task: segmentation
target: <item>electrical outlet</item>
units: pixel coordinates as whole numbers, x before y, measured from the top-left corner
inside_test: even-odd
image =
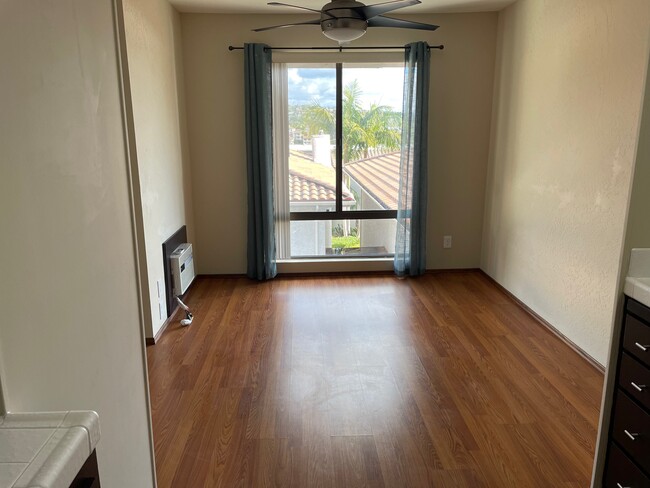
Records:
[[[164,317],[163,304],[161,303],[159,303],[159,318],[162,320]]]
[[[452,247],[452,237],[451,235],[447,235],[443,237],[443,248],[448,249]]]
[[[162,298],[163,294],[163,291],[162,280],[157,280],[157,295],[159,299]]]

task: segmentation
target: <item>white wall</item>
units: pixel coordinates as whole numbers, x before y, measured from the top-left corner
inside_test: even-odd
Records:
[[[228,45],[241,45],[245,42],[263,42],[277,46],[333,45],[320,32],[317,26],[252,33],[251,28],[303,20],[304,16],[258,15],[181,14],[190,153],[191,159],[197,267],[200,273],[244,273],[246,268],[246,165],[244,115],[243,52],[228,52]],[[372,29],[355,45],[402,45],[415,40],[426,40],[431,44],[445,43],[445,51],[432,51],[431,99],[430,104],[429,213],[427,267],[432,268],[479,267],[480,259],[485,183],[488,156],[496,42],[497,13],[474,14],[421,15],[410,18],[418,21],[439,23],[442,27],[434,33],[396,29]],[[445,233],[454,235],[454,249],[442,250],[442,237]]]
[[[157,282],[164,284],[162,243],[181,227],[191,220],[189,161],[184,147],[185,137],[185,123],[182,115],[182,63],[180,47],[180,15],[166,0],[125,0],[124,13],[137,152],[137,163],[146,255],[146,287],[150,309],[146,310],[146,337],[154,337],[167,317],[164,291],[158,298]],[[159,301],[162,305],[162,317],[159,311]]]
[[[650,3],[645,0],[581,0],[563,1],[521,0],[500,12],[492,133],[483,240],[482,266],[485,271],[599,362],[605,363],[610,333],[627,204],[635,152],[650,28]]]
[[[0,160],[2,177],[0,181],[0,275],[0,354],[6,406],[9,411],[92,409],[99,413],[102,436],[97,450],[103,487],[153,487],[152,452],[146,385],[144,343],[136,274],[133,228],[116,46],[113,2],[109,0],[24,0],[0,5]]]

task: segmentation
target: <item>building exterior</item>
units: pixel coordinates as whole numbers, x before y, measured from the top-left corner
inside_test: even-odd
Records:
[[[312,158],[313,151],[300,151],[292,149],[289,156],[289,199],[291,212],[321,212],[334,211],[336,202],[336,173],[330,162],[323,159],[319,162],[315,162]],[[291,240],[291,257],[324,256],[332,247],[332,227],[337,225],[332,221],[324,221],[293,221],[290,226]],[[343,203],[344,209],[353,207],[356,203],[353,195],[348,188],[344,186],[343,191]],[[329,148],[329,136],[326,144]]]
[[[364,210],[396,210],[398,205],[399,172],[400,164],[400,151],[384,154],[380,154],[346,164],[343,169],[344,173],[348,178],[351,191],[359,197],[358,208]],[[389,220],[364,220],[359,222],[360,248],[385,248],[387,254],[394,254],[395,248],[396,222],[394,218]]]

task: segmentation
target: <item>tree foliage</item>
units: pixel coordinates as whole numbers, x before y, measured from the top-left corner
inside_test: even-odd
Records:
[[[356,79],[345,86],[343,90],[343,115],[342,119],[343,131],[343,163],[369,157],[372,149],[383,151],[393,151],[399,149],[401,138],[401,113],[393,111],[389,106],[372,103],[368,109],[364,109],[361,103],[362,91]],[[311,135],[322,133],[329,134],[333,139],[335,135],[335,110],[321,105],[316,101],[301,110],[295,124]]]

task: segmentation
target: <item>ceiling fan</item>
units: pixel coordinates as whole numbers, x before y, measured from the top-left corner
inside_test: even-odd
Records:
[[[269,6],[284,6],[306,10],[320,14],[320,18],[307,21],[253,29],[257,32],[300,25],[320,25],[322,31],[325,36],[340,43],[345,43],[359,38],[364,35],[368,27],[388,27],[427,30],[431,31],[435,30],[440,26],[391,18],[382,15],[392,11],[421,3],[421,0],[396,0],[369,6],[354,0],[333,0],[320,10],[277,2],[269,2]]]

